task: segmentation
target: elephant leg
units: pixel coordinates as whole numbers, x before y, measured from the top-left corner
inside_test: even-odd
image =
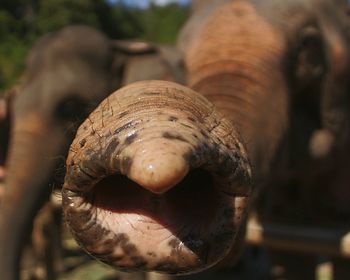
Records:
[[[61,238],[62,237],[61,232],[61,210],[56,207],[51,202],[47,202],[42,208],[38,214],[34,221],[34,225],[32,235],[32,242],[34,251],[36,256],[44,270],[46,275],[46,279],[57,279],[57,273],[63,271],[64,267],[63,262]]]
[[[286,279],[291,280],[309,280],[316,279],[316,263],[315,258],[311,255],[306,255],[298,253],[293,253],[270,250],[269,254],[272,264],[271,279],[278,280]]]

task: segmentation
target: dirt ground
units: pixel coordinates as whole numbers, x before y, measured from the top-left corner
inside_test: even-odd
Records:
[[[118,272],[111,268],[103,264],[93,260],[89,260],[84,263],[70,272],[60,276],[58,280],[234,280],[266,280],[271,279],[269,276],[269,267],[268,258],[262,250],[258,248],[248,248],[242,261],[237,267],[225,270],[205,272],[193,275],[177,277],[171,277],[154,273],[128,273]],[[322,263],[317,270],[317,280],[331,280],[331,265],[328,263]]]
[[[208,271],[192,275],[175,277],[163,275],[155,273],[128,273],[120,272],[104,264],[94,260],[80,249],[73,239],[69,238],[64,241],[64,246],[66,250],[65,262],[65,266],[70,269],[60,275],[57,280],[233,280],[266,280],[271,279],[270,274],[270,265],[268,256],[266,252],[263,248],[247,246],[241,260],[237,266],[229,269]],[[317,280],[332,280],[331,273],[331,265],[326,262],[320,264],[317,270]]]

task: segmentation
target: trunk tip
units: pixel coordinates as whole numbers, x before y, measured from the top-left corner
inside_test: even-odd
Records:
[[[166,192],[181,181],[187,174],[189,170],[188,164],[182,155],[170,150],[165,146],[161,147],[148,148],[139,153],[134,156],[133,163],[130,170],[127,175],[132,180],[151,192],[158,194],[162,194]]]

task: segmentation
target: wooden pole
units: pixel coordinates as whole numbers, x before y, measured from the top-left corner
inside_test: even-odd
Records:
[[[248,244],[255,245],[260,245],[275,249],[286,251],[308,253],[320,255],[334,256],[350,258],[350,232],[343,229],[333,229],[310,227],[295,226],[269,223],[260,224],[255,218],[250,218],[247,227],[246,240]]]

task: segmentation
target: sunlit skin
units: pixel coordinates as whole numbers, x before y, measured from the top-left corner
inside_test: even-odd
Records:
[[[63,193],[63,203],[66,220],[78,242],[95,257],[122,270],[152,270],[178,275],[196,272],[209,268],[224,258],[232,246],[246,213],[250,192],[250,168],[243,148],[234,129],[206,99],[190,89],[170,82],[154,81],[146,81],[130,85],[114,93],[97,108],[80,128],[70,150],[67,162],[67,172]],[[104,121],[99,120],[102,112]]]

